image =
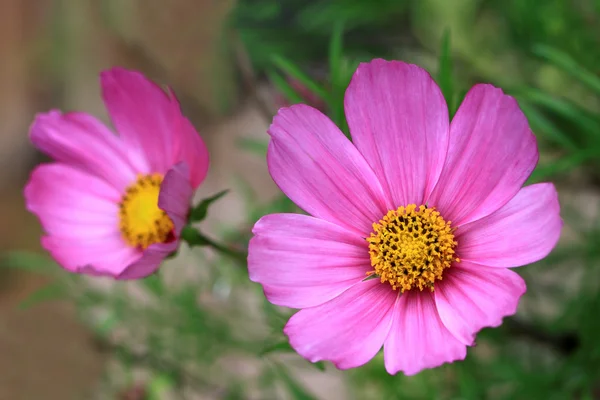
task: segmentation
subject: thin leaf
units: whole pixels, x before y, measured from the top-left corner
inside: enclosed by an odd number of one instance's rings
[[[0,265],[7,268],[15,268],[27,271],[40,273],[38,272],[46,273],[51,270],[57,264],[47,256],[31,252],[19,251],[14,251],[3,254]]]
[[[315,367],[321,371],[325,371],[325,363],[322,361],[317,361],[319,362],[312,363]]]
[[[534,104],[537,104],[544,107],[553,112],[566,118],[582,128],[588,133],[596,135],[600,128],[600,124],[589,116],[588,114],[575,104],[565,100],[552,97],[542,91],[535,89],[526,89],[517,94],[518,99],[522,98]]]
[[[534,131],[538,134],[545,133],[546,139],[571,151],[577,151],[579,146],[572,140],[570,136],[566,134],[559,129],[540,112],[526,101],[519,102],[519,106],[526,116]]]
[[[585,149],[569,156],[564,157],[552,163],[538,166],[533,172],[528,181],[529,183],[533,183],[548,179],[562,173],[568,172],[578,167],[586,162],[595,158],[600,154],[600,149],[596,148]]]
[[[288,82],[279,74],[273,71],[266,71],[267,75],[275,87],[285,98],[289,103],[294,104],[304,103],[304,100]]]
[[[252,138],[241,138],[238,142],[240,148],[244,149],[261,157],[265,157],[267,152],[268,145],[268,141]]]
[[[287,340],[283,340],[285,341],[280,341],[266,346],[264,349],[259,352],[259,356],[261,356],[261,357],[274,352],[294,352],[293,348],[292,348]]]
[[[323,100],[327,100],[327,94],[323,87],[302,71],[290,61],[282,56],[278,55],[273,55],[272,60],[273,64],[275,65],[283,72],[288,76],[295,79],[305,87],[311,92],[319,97]]]
[[[37,290],[31,294],[24,300],[19,304],[19,308],[26,309],[32,306],[44,301],[61,299],[65,297],[65,292],[63,286],[58,283],[54,283],[45,286]]]
[[[582,66],[568,54],[550,46],[544,45],[538,45],[533,47],[533,52],[539,56],[548,60],[581,82],[589,88],[599,94],[600,94],[600,77],[589,71]]]
[[[164,286],[162,281],[159,275],[159,270],[153,274],[141,280],[142,283],[149,291],[158,296],[161,296],[164,292]]]
[[[451,50],[451,43],[450,30],[446,29],[443,36],[439,62],[438,82],[448,106],[451,119],[456,111],[454,102],[455,98],[454,92],[453,73]]]
[[[225,195],[230,190],[226,189],[210,197],[203,200],[191,211],[190,216],[190,222],[198,222],[203,220],[206,218],[209,206],[216,201]]]
[[[346,136],[350,138],[349,130],[345,119],[344,108],[344,94],[348,83],[346,80],[346,72],[347,64],[343,58],[343,40],[344,26],[343,21],[337,21],[334,27],[329,47],[329,80],[331,87],[331,92],[328,98],[328,108],[330,111],[330,117],[337,126],[344,132]]]
[[[343,21],[336,21],[334,25],[333,31],[329,47],[329,62],[330,80],[334,85],[339,82],[342,67],[343,37],[344,29],[344,25]]]

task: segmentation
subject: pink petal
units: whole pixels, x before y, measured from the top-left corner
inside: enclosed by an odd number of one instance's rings
[[[519,190],[534,169],[538,159],[536,140],[529,127],[527,120],[514,99],[491,85],[476,85],[467,94],[451,124],[448,154],[440,179],[429,200],[430,204],[437,207],[446,220],[452,220],[454,227],[471,222],[490,214],[506,204]]]
[[[195,189],[202,183],[207,174],[209,166],[209,155],[208,150],[204,142],[190,121],[182,115],[179,103],[173,91],[170,90],[173,124],[173,131],[178,133],[174,137],[174,148],[173,163],[177,163],[181,161],[185,162],[189,167],[190,185]]]
[[[494,267],[515,267],[528,264],[539,260],[547,256],[557,243],[560,236],[563,223],[559,213],[560,209],[557,192],[553,185],[549,183],[541,183],[522,188],[514,198],[496,212],[484,218],[464,226],[459,227],[456,232],[458,247],[457,255],[462,259]]]
[[[41,239],[43,247],[67,270],[77,273],[83,267],[90,265],[99,270],[114,274],[139,257],[138,251],[127,246],[121,237],[118,227],[118,209],[117,204],[121,197],[116,189],[99,179],[70,166],[62,164],[43,164],[34,170],[24,190],[27,209],[38,217],[47,235]]]
[[[329,222],[305,215],[293,214],[272,214],[261,218],[255,225],[253,230],[254,236],[249,243],[248,271],[250,279],[263,285],[265,295],[270,302],[278,305],[296,308],[312,307],[327,302],[366,277],[366,273],[371,269],[367,241],[356,234]]]
[[[189,181],[189,168],[183,161],[170,169],[165,176],[161,185],[158,202],[158,206],[168,214],[175,226],[175,235],[179,236],[183,227],[187,221],[188,214],[190,210],[192,198],[194,193]]]
[[[291,317],[284,329],[284,333],[289,337],[290,345],[302,356],[312,362],[323,360],[331,361],[340,369],[346,369],[361,366],[374,357],[381,348],[382,344],[390,329],[391,314],[397,294],[387,285],[381,284],[376,278],[356,284],[339,296],[320,306],[303,309]]]
[[[408,376],[416,374],[424,369],[436,367],[448,362],[465,359],[466,355],[466,346],[455,338],[444,325],[440,318],[432,293],[428,291],[409,291],[400,296],[397,301],[392,315],[393,319],[392,325],[384,345],[384,360],[386,369],[391,375],[401,371]]]
[[[173,242],[156,244],[149,246],[143,253],[142,257],[125,268],[120,274],[116,276],[116,279],[121,280],[128,280],[141,279],[149,276],[157,271],[165,257],[177,250],[179,244],[178,240]]]
[[[116,277],[130,264],[140,259],[141,253],[137,250],[126,245],[118,231],[110,235],[95,235],[91,234],[74,238],[55,235],[42,237],[42,245],[59,264],[68,271],[99,276],[109,276]]]
[[[376,173],[386,192],[393,201],[392,209],[402,205],[412,204],[421,205],[429,196],[439,178],[447,152],[449,129],[449,117],[446,103],[440,89],[428,73],[420,67],[402,62],[377,59],[367,63],[360,64],[346,92],[345,101],[345,111],[354,143]]]
[[[113,187],[100,179],[65,164],[52,163],[40,165],[33,171],[24,191],[25,200],[27,209],[38,217],[46,233],[76,239],[82,235],[104,235],[112,233],[118,230],[118,203],[121,197],[118,191]]]
[[[123,191],[128,184],[135,180],[137,166],[130,162],[128,153],[119,138],[100,122],[93,117],[83,113],[69,113],[63,114],[57,110],[37,115],[30,129],[30,138],[33,144],[43,152],[56,160],[79,168],[103,179],[110,183],[119,191]]]
[[[516,313],[520,297],[526,292],[526,282],[516,273],[508,269],[502,268],[492,268],[463,261],[446,271],[444,279],[435,285],[435,300],[440,317],[447,329],[459,340],[467,345],[473,345],[476,333],[484,327],[496,327],[501,325],[504,317],[512,315]]]
[[[173,106],[169,97],[162,89],[140,73],[120,68],[113,68],[102,72],[100,76],[103,98],[115,127],[129,148],[141,149],[148,163],[151,172],[165,173],[174,162],[172,158],[174,141]]]
[[[267,158],[270,173],[281,190],[300,207],[310,214],[366,236],[372,231],[372,224],[380,219],[387,211],[387,202],[377,178],[360,153],[335,125],[324,115],[317,110],[305,105],[295,105],[291,107],[280,109],[269,130],[272,140],[269,146]]]

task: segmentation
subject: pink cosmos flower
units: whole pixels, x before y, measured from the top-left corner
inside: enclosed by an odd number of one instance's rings
[[[170,90],[168,94],[139,73],[118,68],[102,72],[100,77],[103,99],[119,136],[93,117],[85,113],[52,111],[37,115],[30,131],[31,142],[57,162],[40,165],[34,170],[24,191],[28,210],[38,216],[46,233],[41,244],[62,267],[72,272],[111,276],[120,279],[137,279],[153,274],[165,257],[177,249],[181,230],[186,220],[194,190],[205,178],[209,162],[207,149],[191,123],[182,115],[178,101]]]
[[[521,188],[538,161],[537,142],[515,100],[491,85],[476,85],[471,89],[451,123],[443,95],[427,72],[416,66],[394,61],[375,60],[359,66],[345,94],[345,112],[354,142],[350,142],[324,114],[303,104],[280,110],[269,130],[271,138],[267,158],[271,176],[285,194],[310,215],[282,214],[267,215],[256,223],[248,252],[250,279],[261,284],[269,301],[277,305],[302,309],[291,317],[284,330],[293,348],[309,361],[329,360],[341,369],[361,366],[373,358],[382,347],[387,372],[410,374],[466,357],[466,347],[474,344],[475,334],[484,327],[500,326],[503,317],[515,314],[519,299],[526,289],[525,281],[509,268],[529,264],[546,256],[558,241],[562,225],[556,190],[549,182]]]

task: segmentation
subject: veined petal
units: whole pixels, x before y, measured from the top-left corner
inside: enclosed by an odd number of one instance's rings
[[[447,158],[440,178],[429,200],[429,204],[435,206],[446,220],[451,220],[455,227],[474,221],[490,214],[501,207],[514,197],[534,169],[538,159],[536,139],[530,129],[527,120],[514,99],[491,85],[476,85],[469,91],[450,125],[450,140]]]
[[[110,235],[98,236],[94,235],[82,236],[77,239],[55,235],[42,237],[42,245],[62,267],[71,272],[95,275],[116,277],[129,265],[140,259],[141,252],[126,245],[123,241],[118,231]]]
[[[62,164],[43,164],[34,170],[24,192],[27,209],[38,217],[47,235],[42,238],[42,244],[59,264],[69,271],[78,272],[83,268],[89,266],[112,275],[118,273],[126,266],[140,257],[140,253],[135,249],[128,247],[123,240],[119,231],[118,210],[117,204],[121,196],[115,188],[96,177],[87,174],[78,169]]]
[[[267,159],[271,175],[282,191],[300,207],[315,217],[329,221],[365,236],[371,232],[373,223],[379,220],[387,211],[386,200],[379,182],[373,171],[359,152],[335,125],[324,115],[316,109],[303,105],[296,105],[279,110],[269,130],[272,140],[269,145]]]
[[[249,243],[248,271],[250,279],[263,285],[266,297],[273,304],[295,308],[302,308],[315,306],[325,303],[366,277],[370,264],[367,242],[356,234],[329,222],[305,215],[293,214],[273,214],[261,218],[256,224],[253,230],[254,236]]]
[[[421,292],[412,290],[404,293],[398,298],[392,314],[392,325],[384,345],[384,361],[386,369],[391,375],[401,371],[408,376],[416,374],[424,369],[437,367],[445,363],[464,359],[466,355],[466,346],[454,337],[444,325],[439,315],[431,292],[425,291]]]
[[[57,161],[79,168],[103,179],[112,185],[119,191],[123,191],[135,178],[139,165],[132,164],[128,151],[118,137],[94,117],[86,114],[73,112],[64,114],[55,110],[37,115],[30,129],[30,139],[36,147]]]
[[[44,229],[48,234],[74,238],[87,234],[96,234],[103,235],[118,231],[118,203],[120,199],[120,194],[115,188],[100,179],[65,164],[53,163],[40,165],[33,171],[24,191],[25,200],[27,209],[39,218]]]
[[[360,64],[345,94],[345,112],[354,143],[376,173],[385,191],[393,201],[393,208],[410,204],[423,204],[433,189],[441,173],[448,147],[449,129],[449,119],[447,106],[439,87],[425,70],[417,66],[397,61],[388,61],[377,59],[367,63]]]
[[[514,198],[501,208],[492,214],[475,222],[459,227],[456,231],[456,235],[458,242],[458,254],[461,259],[493,267],[517,267],[537,261],[547,256],[557,243],[560,236],[563,223],[559,213],[560,209],[557,192],[553,184],[547,183],[541,183],[522,188]]]
[[[466,261],[462,261],[446,271],[443,281],[436,282],[435,291],[435,300],[440,317],[447,329],[458,339],[466,345],[473,345],[475,340],[475,334],[483,328],[500,326],[504,317],[512,315],[516,313],[520,297],[526,292],[526,285],[524,281],[517,273],[505,268],[493,268],[475,264]]]
[[[173,130],[174,115],[172,103],[166,92],[139,72],[131,71],[121,68],[113,68],[101,73],[100,78],[103,98],[113,123],[128,148],[135,149],[141,149],[147,162],[148,171],[161,173],[165,173],[173,165],[173,144],[178,136]]]
[[[331,361],[340,369],[346,369],[361,366],[374,357],[380,349],[390,329],[391,319],[391,314],[397,294],[387,285],[383,285],[377,280],[373,279],[358,283],[332,300],[317,307],[305,308],[291,317],[284,329],[284,333],[289,337],[290,345],[302,356],[312,362],[323,360]]]

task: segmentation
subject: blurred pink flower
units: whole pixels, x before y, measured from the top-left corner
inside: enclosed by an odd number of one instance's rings
[[[345,94],[345,109],[353,143],[322,113],[303,104],[280,110],[269,130],[271,138],[267,158],[271,176],[285,194],[312,216],[293,214],[266,215],[255,224],[249,250],[249,279],[262,284],[267,299],[277,305],[301,309],[289,321],[284,329],[292,347],[309,361],[329,360],[342,370],[359,366],[371,360],[383,346],[385,367],[389,373],[412,374],[466,357],[466,347],[474,344],[475,334],[484,327],[500,326],[503,317],[516,313],[519,299],[526,289],[525,281],[508,268],[529,264],[546,256],[558,241],[562,225],[556,189],[549,182],[521,188],[538,161],[537,142],[515,100],[491,85],[476,85],[470,90],[451,124],[443,94],[427,72],[416,66],[394,61],[375,60],[359,66]]]
[[[193,126],[181,113],[179,103],[172,92],[166,93],[140,73],[117,68],[102,72],[100,78],[103,98],[119,137],[94,117],[85,113],[52,111],[37,115],[30,131],[31,142],[57,162],[40,165],[34,170],[24,191],[28,210],[38,216],[46,234],[42,239],[42,245],[62,267],[72,272],[111,276],[120,279],[135,279],[145,277],[156,271],[163,259],[177,249],[181,230],[186,221],[194,191],[205,178],[209,162],[207,148]]]

